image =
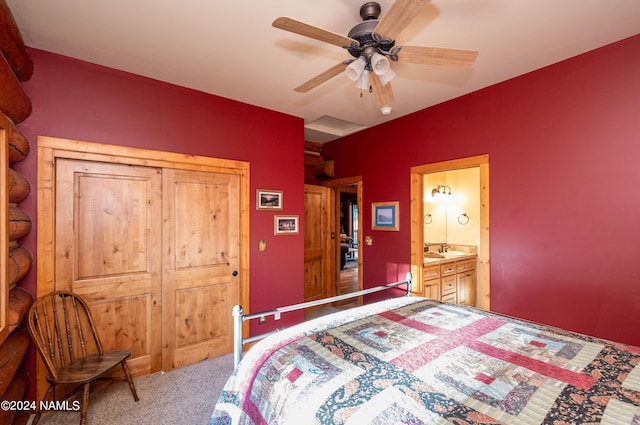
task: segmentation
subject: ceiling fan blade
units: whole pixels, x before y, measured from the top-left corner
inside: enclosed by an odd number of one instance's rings
[[[398,35],[420,12],[430,0],[396,0],[387,11],[375,28],[374,31],[383,37],[395,40]]]
[[[272,22],[273,27],[291,32],[335,45],[341,47],[348,46],[355,42],[359,44],[356,40],[336,33],[295,20],[287,17],[280,17]]]
[[[419,64],[464,67],[470,67],[474,62],[478,55],[478,51],[470,50],[446,48],[442,48],[415,46],[402,46],[397,55],[399,61]]]
[[[338,75],[344,71],[347,65],[344,63],[340,63],[336,65],[304,83],[294,89],[294,91],[301,93],[305,93],[334,77]]]
[[[374,72],[370,72],[370,81],[373,89],[373,93],[376,99],[378,107],[389,105],[394,101],[394,97],[391,86],[390,82],[388,82],[383,86],[378,76]]]

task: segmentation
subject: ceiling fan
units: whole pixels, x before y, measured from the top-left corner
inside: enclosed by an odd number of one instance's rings
[[[330,68],[295,88],[296,92],[305,93],[343,72],[361,89],[372,91],[382,114],[387,115],[391,113],[391,104],[394,99],[390,81],[395,75],[391,69],[389,60],[421,64],[466,67],[471,66],[478,55],[478,51],[446,48],[395,45],[395,38],[419,13],[430,0],[396,0],[382,18],[378,20],[382,8],[378,2],[367,2],[360,7],[360,15],[363,21],[352,28],[346,37],[342,35],[286,17],[279,17],[272,23],[274,27],[345,48],[355,59],[346,60]]]

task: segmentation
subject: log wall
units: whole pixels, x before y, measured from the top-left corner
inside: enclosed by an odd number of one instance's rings
[[[4,340],[0,339],[0,400],[27,400],[30,379],[26,365],[26,356],[31,340],[26,329],[24,318],[33,301],[32,294],[20,287],[21,280],[30,271],[33,262],[31,254],[28,249],[20,244],[20,240],[31,231],[31,217],[18,205],[30,195],[31,189],[30,182],[22,175],[10,167],[25,159],[30,152],[30,142],[14,125],[23,122],[31,113],[32,108],[30,99],[22,88],[21,81],[29,80],[33,71],[33,63],[27,51],[12,14],[5,0],[0,0],[0,111],[4,137],[1,137],[3,153],[0,168],[6,181],[0,190],[7,191],[2,194],[3,221],[1,231],[4,258],[0,262],[4,284],[1,296],[2,306],[6,306],[7,315],[6,320],[8,331],[2,333]],[[0,424],[27,424],[30,415],[28,411],[0,411]]]
[[[304,156],[305,178],[305,184],[320,184],[321,181],[334,177],[334,161],[324,161],[321,155],[322,146],[321,143],[305,141],[304,144]]]

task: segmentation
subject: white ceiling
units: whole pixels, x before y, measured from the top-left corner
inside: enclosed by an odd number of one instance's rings
[[[270,25],[278,16],[286,16],[344,35],[361,20],[358,10],[365,0],[252,0],[6,0],[26,41],[29,46],[228,98],[303,118],[306,140],[324,142],[419,110],[631,36],[640,33],[640,0],[433,0],[397,38],[396,44],[479,50],[479,56],[472,68],[464,69],[402,63],[391,63],[397,76],[392,82],[395,99],[392,115],[382,117],[371,94],[363,94],[342,74],[305,94],[295,93],[293,88],[340,62],[352,58],[344,49],[274,28]],[[393,0],[379,0],[383,16]]]

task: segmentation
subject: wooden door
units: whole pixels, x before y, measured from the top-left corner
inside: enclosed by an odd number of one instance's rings
[[[104,348],[124,348],[132,351],[130,365],[136,375],[177,368],[232,351],[231,309],[239,300],[239,254],[240,222],[239,175],[231,174],[124,165],[78,160],[58,159],[56,184],[56,243],[55,289],[71,290],[88,299]]]
[[[100,334],[107,348],[124,347],[132,350],[131,367],[137,377],[160,370],[166,363],[170,368],[216,355],[223,346],[226,354],[232,351],[231,336],[220,335],[233,333],[229,320],[232,304],[242,304],[249,313],[249,166],[246,162],[39,136],[38,141],[38,158],[37,201],[38,209],[37,296],[60,288],[71,289],[86,297],[96,318]],[[174,188],[170,199],[164,195],[163,177],[170,169],[176,181],[184,181],[184,174],[193,173],[195,181],[202,182],[222,177],[235,182],[229,184],[229,212],[207,207],[213,222],[201,225],[210,241],[214,226],[226,229],[222,237],[229,246],[229,250],[221,250],[222,243],[219,239],[203,248],[202,255],[218,252],[228,260],[228,266],[221,260],[218,269],[225,268],[232,276],[225,279],[211,262],[191,258],[185,253],[176,264],[168,261],[185,240],[202,240],[195,222],[204,223],[202,202],[196,202],[195,190],[187,192]],[[37,361],[37,398],[41,398],[47,389],[46,370],[41,361]],[[194,269],[184,274],[186,261],[192,261],[191,268],[207,269],[211,279],[207,284]],[[220,306],[224,296],[211,295],[215,290],[212,285],[224,286],[227,280],[234,286],[217,292],[231,295],[224,300],[229,306]],[[174,300],[175,304],[169,321],[163,313],[164,303]],[[191,332],[195,328],[202,339],[197,344],[192,333],[181,333],[187,326]],[[221,324],[205,329],[212,321],[212,314],[219,315]],[[166,200],[182,202],[182,209],[168,207]],[[167,275],[184,280],[169,284]],[[218,218],[231,217],[226,228]],[[193,279],[191,288],[185,290],[185,280]],[[175,317],[176,311],[189,313],[183,318]],[[244,336],[248,338],[248,322],[243,325]],[[164,322],[174,324],[168,330],[164,329]],[[168,284],[174,293],[164,294]],[[217,197],[205,198],[212,204]],[[192,232],[188,236],[174,232]],[[173,236],[167,234],[168,229],[174,231]]]
[[[161,193],[162,186],[161,169],[156,168],[66,159],[58,159],[56,171],[55,270],[54,290],[70,290],[83,296],[88,302],[102,342],[105,349],[129,349],[132,353],[129,364],[134,374],[146,374],[160,370],[161,362],[161,246],[162,216]]]
[[[312,185],[304,185],[304,210],[304,301],[310,301],[335,295],[335,287],[333,268],[333,251],[331,241],[331,234],[335,232],[332,228],[330,201],[332,197],[330,188]]]
[[[163,333],[163,370],[170,370],[231,352],[233,340],[231,312],[234,305],[239,303],[239,277],[240,203],[240,175],[234,174],[165,169],[163,175],[164,218],[163,239],[163,273],[164,277],[162,305]]]

